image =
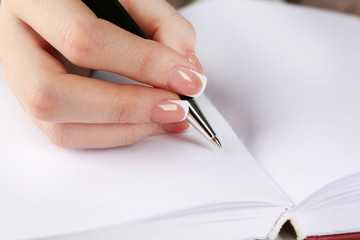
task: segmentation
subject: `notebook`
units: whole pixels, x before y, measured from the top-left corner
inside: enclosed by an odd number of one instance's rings
[[[360,80],[360,21],[355,17],[283,4],[252,0],[225,0],[200,2],[182,9],[181,13],[193,23],[197,31],[198,41],[197,52],[209,81],[205,94],[199,98],[198,102],[223,144],[223,148],[219,150],[192,128],[183,133],[150,137],[135,145],[105,150],[65,150],[52,145],[23,111],[2,76],[0,83],[1,134],[0,171],[0,239],[85,240],[146,239],[163,240],[168,239],[199,240],[275,239],[284,223],[289,222],[294,228],[298,239],[332,238],[358,239],[360,230]],[[94,77],[121,83],[131,81],[111,73],[97,72]]]

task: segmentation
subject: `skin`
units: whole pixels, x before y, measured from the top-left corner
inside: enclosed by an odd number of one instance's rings
[[[3,0],[0,9],[0,57],[2,61],[4,76],[23,108],[46,135],[52,143],[60,147],[73,149],[114,147],[136,143],[148,136],[185,130],[188,126],[187,122],[181,122],[183,115],[180,108],[174,112],[159,112],[158,104],[168,100],[179,100],[176,90],[169,82],[171,71],[179,65],[202,73],[201,66],[194,55],[195,35],[193,27],[164,0],[121,0],[124,6],[152,40],[144,40],[125,31],[106,21],[99,19],[79,0]],[[104,70],[123,75],[157,88],[129,85],[120,85],[90,78],[90,69]],[[193,93],[199,91],[197,84],[181,90],[181,94]]]

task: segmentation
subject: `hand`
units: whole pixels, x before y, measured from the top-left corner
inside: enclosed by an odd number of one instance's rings
[[[47,0],[43,1],[31,0],[3,0],[0,9],[0,56],[2,60],[4,76],[22,106],[40,128],[54,144],[66,148],[105,148],[131,144],[151,135],[182,131],[189,126],[184,120],[186,109],[172,100],[179,100],[177,93],[184,95],[194,95],[202,91],[205,85],[201,80],[202,76],[193,71],[202,72],[201,66],[194,54],[195,37],[193,26],[183,18],[165,0],[125,0],[121,2],[139,24],[153,40],[142,39],[106,21],[97,18],[81,0]],[[90,69],[97,69],[119,74],[158,88],[130,85],[121,85],[89,78]]]

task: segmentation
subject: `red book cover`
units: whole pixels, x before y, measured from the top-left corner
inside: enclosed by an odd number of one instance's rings
[[[317,236],[313,236],[307,237],[307,240],[360,240],[360,232],[355,232],[357,233],[338,234],[333,235]]]

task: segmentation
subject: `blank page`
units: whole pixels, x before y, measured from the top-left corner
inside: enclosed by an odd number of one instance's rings
[[[330,235],[340,233],[360,232],[360,224],[359,220],[360,212],[360,173],[346,177],[324,187],[317,192],[309,196],[304,202],[297,206],[293,213],[297,221],[301,226],[301,230],[303,234],[307,236],[326,235]]]
[[[226,122],[205,97],[198,100],[218,134],[225,147],[219,149],[205,139],[195,130],[191,129],[182,134],[166,135],[151,137],[136,145],[112,149],[75,151],[61,149],[52,145],[30,120],[23,111],[3,79],[0,80],[0,108],[3,114],[0,120],[1,143],[0,160],[0,239],[31,238],[71,233],[119,224],[210,204],[247,201],[272,203],[275,207],[291,204],[243,146]],[[266,226],[254,225],[253,232],[260,232],[256,229],[270,229],[277,215],[266,221]],[[111,76],[103,74],[104,79]]]
[[[183,14],[192,21],[198,33],[198,54],[209,78],[209,83],[205,93],[227,120],[254,157],[286,192],[295,203],[299,203],[314,191],[337,179],[347,176],[360,170],[360,106],[360,21],[356,17],[277,3],[262,1],[249,1],[227,0],[225,1],[210,1],[184,9]]]

